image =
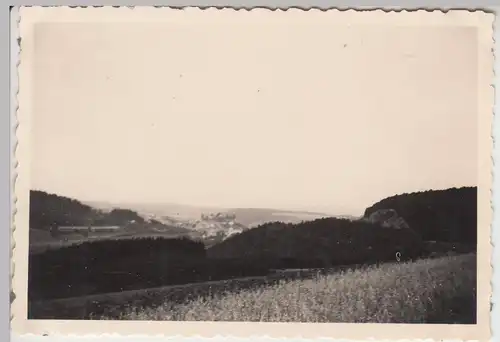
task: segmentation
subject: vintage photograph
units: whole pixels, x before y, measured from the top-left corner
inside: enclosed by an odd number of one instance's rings
[[[390,14],[378,11],[366,14],[293,10],[288,12],[181,9],[167,9],[59,8],[21,10],[20,64],[17,205],[16,256],[26,261],[16,272],[24,271],[26,320],[126,321],[432,324],[488,328],[490,281],[491,90],[492,74],[492,16],[479,12],[422,13]]]

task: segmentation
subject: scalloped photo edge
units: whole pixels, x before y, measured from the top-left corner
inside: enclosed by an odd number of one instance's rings
[[[492,128],[494,97],[493,80],[493,27],[494,15],[483,11],[450,10],[446,11],[411,10],[407,11],[314,9],[306,10],[296,8],[271,10],[263,8],[247,9],[186,7],[181,9],[165,7],[33,7],[19,8],[19,18],[11,18],[19,28],[18,83],[15,138],[14,208],[12,226],[12,273],[11,328],[14,335],[129,336],[201,337],[205,338],[226,337],[316,338],[398,340],[428,339],[433,340],[471,340],[486,341],[491,339],[490,300],[492,291],[491,236],[493,210],[491,203],[492,179]],[[477,172],[477,253],[476,324],[378,323],[318,323],[238,321],[189,321],[122,320],[28,319],[28,259],[30,248],[30,192],[33,188],[33,147],[41,141],[34,141],[35,125],[41,125],[41,119],[34,120],[35,113],[41,113],[39,106],[48,105],[36,92],[51,80],[51,76],[43,72],[39,55],[41,38],[51,40],[52,55],[57,56],[57,30],[46,29],[43,36],[38,32],[52,25],[59,28],[66,24],[84,37],[86,28],[97,30],[97,26],[123,29],[125,34],[142,35],[145,42],[162,36],[151,37],[151,33],[164,28],[165,41],[175,41],[176,47],[185,46],[178,42],[186,40],[186,55],[191,49],[188,39],[193,37],[188,29],[167,32],[169,28],[203,25],[207,33],[211,30],[222,42],[216,48],[231,50],[236,38],[228,35],[233,25],[239,29],[238,47],[255,42],[259,35],[251,35],[250,31],[269,36],[284,37],[285,28],[297,27],[294,36],[288,36],[291,42],[297,36],[310,34],[320,27],[327,32],[354,32],[368,27],[382,34],[398,29],[439,31],[446,28],[475,30],[477,39]],[[241,62],[236,61],[225,70],[219,69],[220,74],[235,72],[237,64],[242,69],[252,69],[256,75],[261,65],[243,57]],[[314,76],[307,76],[301,65],[291,64],[289,73],[310,83]],[[325,97],[318,96],[310,105],[311,109],[324,108],[328,103]],[[303,53],[303,65],[318,63],[315,54]],[[287,57],[280,49],[269,48],[269,58]],[[226,98],[239,96],[236,90],[221,97],[220,104],[231,101]],[[161,86],[172,90],[174,80],[165,79]],[[199,90],[194,82],[184,95]],[[113,87],[121,87],[127,80],[113,82]],[[322,47],[325,53],[333,48],[325,43]],[[285,85],[287,80],[278,78],[274,81]],[[142,51],[146,62],[153,57]],[[241,87],[247,91],[244,84],[233,84],[234,88]],[[62,109],[69,105],[61,97]],[[199,106],[200,116],[203,108],[204,97]],[[53,76],[71,79],[68,74]],[[255,100],[269,105],[271,100]],[[103,54],[100,61],[96,56],[96,64],[107,57]],[[142,77],[139,68],[134,77]],[[108,49],[119,49],[119,44]],[[151,112],[156,109],[145,105]],[[328,39],[326,35],[316,39]],[[178,70],[181,74],[190,70]],[[57,72],[57,64],[52,71]]]

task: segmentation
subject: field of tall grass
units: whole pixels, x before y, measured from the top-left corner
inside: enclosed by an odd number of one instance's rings
[[[122,313],[119,318],[127,320],[223,321],[305,322],[436,323],[476,324],[476,258],[474,254],[469,254],[435,259],[418,260],[414,262],[387,264],[372,267],[362,270],[347,271],[305,280],[283,281],[276,285],[247,290],[243,290],[239,292],[217,293],[210,296],[200,297],[181,305],[169,301],[156,308],[132,308]]]

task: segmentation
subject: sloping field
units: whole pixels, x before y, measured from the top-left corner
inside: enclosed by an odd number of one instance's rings
[[[29,304],[28,315],[30,319],[84,319],[105,317],[110,318],[119,318],[127,311],[145,307],[149,309],[162,306],[166,300],[171,303],[185,303],[200,297],[205,297],[220,293],[234,293],[246,288],[257,288],[274,284],[284,279],[311,278],[318,272],[314,270],[310,271],[301,271],[282,272],[269,276],[239,278],[235,279],[178,285],[110,293],[60,299],[35,301]]]
[[[306,272],[298,277],[285,272],[268,277],[258,277],[173,286],[82,297],[36,302],[30,304],[29,317],[37,319],[90,319],[165,320],[248,321],[332,322],[429,323],[452,323],[475,324],[476,282],[476,255],[470,254],[405,263],[386,264],[352,271],[343,271],[328,275],[315,276],[316,272]]]
[[[200,297],[188,303],[178,304],[166,301],[161,307],[124,311],[120,318],[130,320],[225,321],[310,322],[433,323],[445,323],[476,324],[476,259],[474,254],[417,261],[412,263],[388,264],[363,270],[348,271],[312,279],[284,282],[264,288],[245,290],[238,293],[227,293],[217,294],[213,297]]]

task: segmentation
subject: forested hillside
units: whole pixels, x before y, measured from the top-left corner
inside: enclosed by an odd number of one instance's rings
[[[365,218],[377,211],[383,209],[393,209],[408,223],[410,227],[421,235],[423,239],[427,241],[456,242],[466,244],[475,245],[477,241],[477,187],[464,187],[460,188],[452,188],[444,190],[434,190],[396,195],[383,199],[365,210]]]
[[[133,211],[126,209],[114,209],[109,212],[105,212],[91,207],[80,202],[74,199],[47,193],[42,191],[32,190],[30,193],[30,228],[47,230],[53,225],[62,226],[111,225],[122,226],[131,223],[139,223],[144,222],[143,218]]]
[[[318,267],[381,261],[388,260],[394,260],[396,252],[400,252],[403,258],[409,258],[420,254],[422,243],[420,236],[410,229],[394,229],[363,221],[352,221],[347,219],[325,218],[296,224],[287,224],[279,222],[265,224],[232,237],[208,249],[208,256],[215,258],[241,258],[273,260],[277,259],[286,260],[290,263],[289,267]]]
[[[234,236],[208,249],[208,256],[216,258],[253,258],[267,260],[287,260],[292,265],[303,267],[310,265],[332,265],[373,262],[395,259],[395,254],[399,251],[404,259],[427,254],[438,247],[423,241],[437,241],[441,250],[447,242],[450,251],[474,251],[476,242],[477,200],[477,187],[455,189],[435,190],[393,196],[382,200],[366,210],[363,219],[353,220],[334,218],[326,218],[294,224],[287,224],[280,222],[268,223]]]

